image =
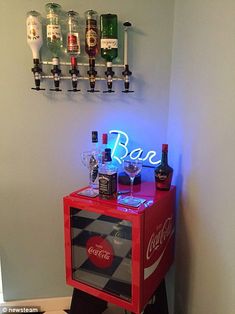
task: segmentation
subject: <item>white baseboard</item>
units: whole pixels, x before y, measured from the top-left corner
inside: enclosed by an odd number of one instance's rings
[[[60,311],[71,308],[70,307],[71,301],[71,297],[60,297],[56,298],[48,298],[40,299],[24,300],[14,301],[4,302],[2,304],[0,299],[0,306],[31,306],[40,307],[40,311]]]

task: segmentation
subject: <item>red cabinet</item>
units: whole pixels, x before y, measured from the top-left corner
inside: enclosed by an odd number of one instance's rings
[[[77,194],[77,190],[64,198],[64,221],[66,268],[66,279],[68,284],[104,300],[115,304],[135,313],[140,313],[167,272],[173,261],[174,251],[174,223],[175,201],[175,187],[171,187],[170,191],[155,191],[155,183],[146,182],[134,187],[135,196],[146,199],[146,202],[136,209],[118,204],[116,200],[101,200],[97,198],[88,198]],[[119,190],[127,188],[119,185]]]

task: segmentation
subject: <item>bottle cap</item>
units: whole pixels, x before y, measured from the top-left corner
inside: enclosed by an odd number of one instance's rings
[[[111,149],[110,148],[106,148],[105,151],[105,162],[109,162],[112,161],[111,154]]]
[[[92,143],[97,143],[98,141],[98,132],[96,131],[92,131]]]
[[[108,135],[109,134],[105,133],[103,134],[102,135],[102,144],[107,144],[108,140]]]
[[[168,152],[168,144],[162,144],[162,151],[164,152]]]

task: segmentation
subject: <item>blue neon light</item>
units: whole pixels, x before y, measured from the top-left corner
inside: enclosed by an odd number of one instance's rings
[[[120,130],[111,130],[110,129],[109,134],[116,135],[116,139],[113,146],[112,151],[112,159],[114,159],[120,164],[121,164],[123,159],[129,156],[129,158],[135,160],[135,159],[139,159],[143,161],[147,161],[152,165],[156,166],[157,165],[162,161],[160,160],[156,160],[157,152],[152,150],[148,151],[145,157],[142,157],[144,151],[141,147],[133,149],[134,150],[129,151],[128,147],[129,139],[128,135],[124,132]]]

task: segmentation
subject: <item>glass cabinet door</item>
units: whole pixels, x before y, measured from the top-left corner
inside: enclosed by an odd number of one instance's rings
[[[75,280],[122,298],[126,300],[131,300],[131,292],[132,274],[131,261],[132,239],[132,226],[131,222],[117,218],[70,207],[71,238],[72,258],[72,278]]]

